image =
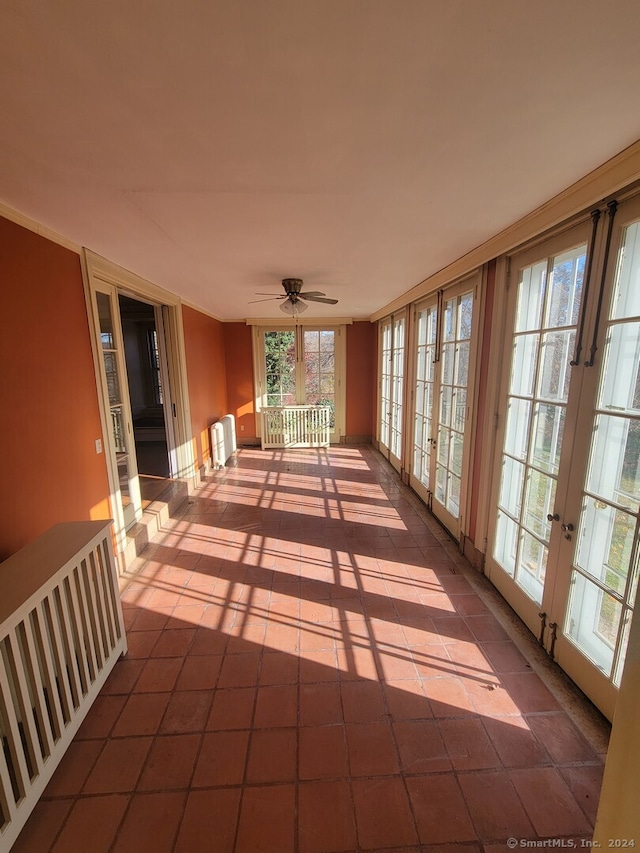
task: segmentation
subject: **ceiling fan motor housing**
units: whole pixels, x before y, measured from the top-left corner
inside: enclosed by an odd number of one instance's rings
[[[286,294],[289,296],[298,294],[301,292],[303,285],[303,280],[298,278],[286,278],[282,280],[282,284]]]

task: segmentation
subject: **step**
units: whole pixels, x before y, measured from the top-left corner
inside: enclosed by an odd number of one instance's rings
[[[125,567],[129,567],[133,561],[165,525],[171,517],[179,513],[189,496],[189,485],[187,480],[168,480],[166,486],[157,497],[146,503],[141,520],[131,527],[127,532],[127,541],[124,554]]]

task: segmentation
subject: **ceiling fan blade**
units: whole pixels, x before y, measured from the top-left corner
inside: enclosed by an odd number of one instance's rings
[[[282,298],[282,294],[269,293],[263,292],[255,292],[255,294],[253,295],[270,296],[276,298]]]
[[[306,300],[316,302],[328,304],[337,304],[339,300],[328,298],[322,297],[312,296],[308,294],[300,294],[301,297]]]
[[[307,292],[300,292],[298,295],[302,297],[324,297],[325,293],[317,291],[309,291]]]
[[[266,301],[279,300],[285,299],[288,297],[276,296],[269,296],[269,297],[262,299],[249,301],[248,304],[253,304],[262,302]]]

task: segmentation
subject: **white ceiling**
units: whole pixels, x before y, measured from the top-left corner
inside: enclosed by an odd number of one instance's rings
[[[256,291],[280,292],[281,277],[302,277],[306,287],[340,300],[336,307],[311,306],[307,315],[364,318],[538,206],[640,137],[639,0],[224,0],[108,0],[3,0],[0,6],[0,202],[224,319],[281,315],[276,301],[248,305]]]

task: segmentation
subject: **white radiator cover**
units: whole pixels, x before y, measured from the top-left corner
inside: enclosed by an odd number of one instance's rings
[[[213,469],[223,468],[228,460],[237,450],[235,423],[235,417],[231,414],[227,414],[210,426],[211,460]]]
[[[111,535],[111,521],[60,523],[0,565],[0,690],[0,734],[3,748],[0,752],[0,851],[8,851],[16,839],[118,658],[127,650]]]

